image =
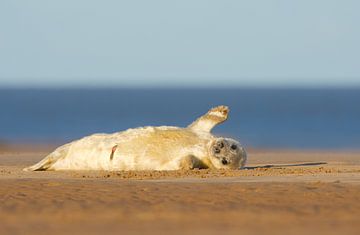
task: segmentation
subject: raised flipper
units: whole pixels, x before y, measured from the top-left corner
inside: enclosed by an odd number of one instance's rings
[[[204,115],[199,118],[190,125],[187,127],[191,129],[191,130],[198,131],[204,131],[209,132],[217,125],[223,122],[227,119],[229,111],[229,108],[226,106],[219,106],[214,108],[210,110]]]
[[[49,170],[49,169],[55,162],[64,157],[65,157],[68,152],[69,148],[69,144],[57,148],[54,152],[51,153],[46,157],[42,160],[36,164],[29,167],[22,169],[25,171],[42,171]]]

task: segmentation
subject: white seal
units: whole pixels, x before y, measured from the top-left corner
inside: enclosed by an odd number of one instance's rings
[[[227,119],[229,110],[227,106],[219,106],[212,109],[207,113],[185,128],[167,126],[153,127],[143,127],[110,134],[95,134],[72,142],[59,147],[40,162],[23,170],[27,171],[48,170],[105,170],[109,171],[128,170],[172,170],[200,168],[227,169],[238,169],[244,167],[247,157],[244,148],[235,140],[229,138],[217,137],[213,136],[210,132],[214,126],[223,122]]]

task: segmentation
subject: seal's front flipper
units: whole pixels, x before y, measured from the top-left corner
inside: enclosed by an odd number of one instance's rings
[[[205,161],[201,160],[198,158],[192,155],[187,155],[180,160],[180,169],[183,170],[203,169],[207,169],[211,167],[213,167],[211,163],[205,159]]]
[[[195,168],[196,168],[197,163],[197,159],[192,155],[188,155],[184,157],[183,157],[180,162],[180,169],[185,170],[191,170]]]
[[[227,106],[219,106],[214,108],[210,110],[204,115],[199,118],[190,125],[187,127],[191,129],[191,130],[198,131],[203,131],[210,132],[216,125],[220,124],[225,121],[228,117],[229,109]]]

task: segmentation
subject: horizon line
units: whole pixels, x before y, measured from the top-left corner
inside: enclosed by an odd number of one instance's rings
[[[170,85],[160,86],[156,85],[152,86],[146,85],[148,86],[110,86],[88,85],[67,85],[47,86],[49,85],[41,86],[4,86],[0,85],[0,90],[149,90],[153,89],[164,90],[217,90],[215,89],[227,90],[255,89],[263,90],[270,89],[288,89],[292,90],[299,89],[299,90],[306,89],[310,90],[313,89],[319,89],[330,90],[334,89],[345,90],[356,90],[360,89],[360,84],[355,85],[296,85],[248,85],[226,86],[209,86],[179,85]]]

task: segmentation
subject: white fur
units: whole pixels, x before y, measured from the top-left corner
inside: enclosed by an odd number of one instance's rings
[[[23,170],[105,170],[109,171],[124,170],[175,170],[182,169],[186,157],[194,157],[202,162],[209,167],[215,167],[211,159],[210,147],[216,138],[210,132],[215,125],[224,121],[227,117],[228,108],[225,106],[219,106],[211,110],[205,115],[193,123],[187,128],[183,128],[167,126],[137,128],[111,134],[95,134],[72,142],[59,147],[40,162]],[[217,121],[208,115],[222,116],[222,119]]]
[[[134,145],[140,148],[126,149],[127,143],[134,143],[142,137],[145,137],[155,132],[160,135],[165,131],[184,131],[185,129],[174,127],[147,127],[127,130],[127,131],[110,134],[95,134],[72,142],[58,148],[46,158],[54,158],[57,160],[46,170],[106,170],[110,171],[121,170],[176,170],[181,168],[180,164],[181,160],[184,156],[191,155],[199,156],[200,159],[207,156],[207,149],[206,145],[201,143],[206,143],[214,138],[208,133],[199,133],[199,134],[192,145],[181,145],[181,139],[179,145],[168,146],[168,150],[163,148],[157,152],[157,156],[152,156],[149,148],[155,148],[156,142],[154,144],[148,143],[148,144],[140,142]],[[114,153],[112,160],[110,159],[111,151],[115,145],[119,146]],[[33,170],[40,166],[36,164],[26,170]]]

